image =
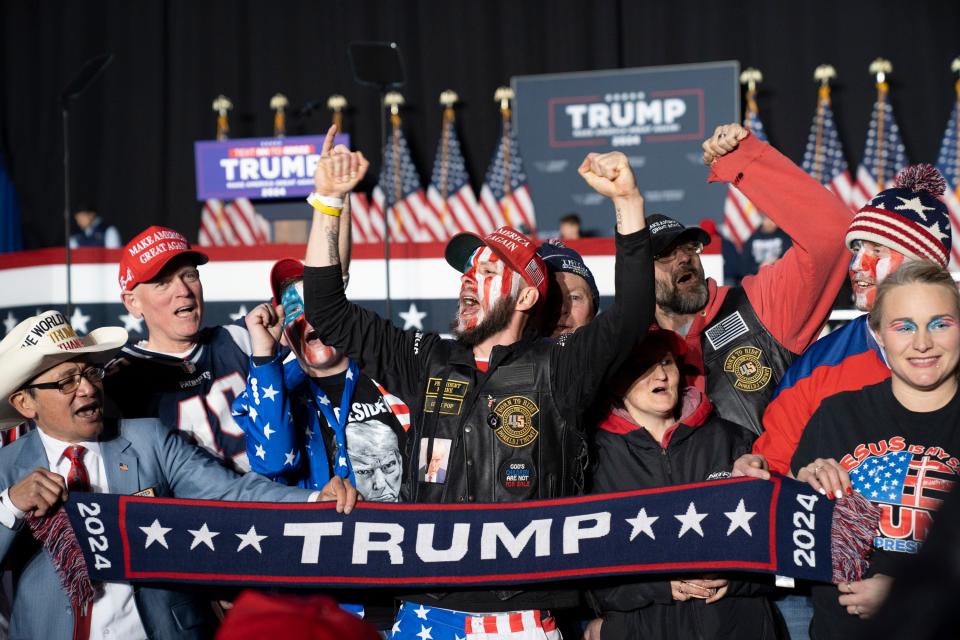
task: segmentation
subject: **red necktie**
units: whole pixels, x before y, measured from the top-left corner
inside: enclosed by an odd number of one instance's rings
[[[78,445],[69,446],[63,454],[72,462],[67,477],[67,487],[69,491],[90,491],[89,476],[85,465],[83,461],[83,456],[86,451],[85,447]]]
[[[81,445],[72,445],[65,450],[64,454],[72,463],[67,475],[67,487],[69,491],[87,492],[91,490],[87,469],[83,461],[84,454],[87,450]],[[85,605],[73,604],[75,617],[74,640],[84,640],[89,639],[92,601]]]

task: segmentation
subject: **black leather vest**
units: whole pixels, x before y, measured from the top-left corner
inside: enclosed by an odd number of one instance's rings
[[[721,417],[745,427],[759,435],[763,432],[762,415],[784,373],[797,356],[778,342],[760,322],[742,287],[730,289],[714,320],[702,331],[701,338],[707,394]]]
[[[552,349],[563,348],[550,343],[515,344],[516,351],[507,355],[487,373],[478,371],[471,362],[441,361],[442,355],[430,363],[422,411],[413,437],[408,439],[410,456],[409,477],[413,501],[432,503],[509,502],[574,495],[582,492],[585,460],[585,445],[577,416],[564,416],[556,405],[551,386],[550,356]],[[430,480],[429,462],[438,450],[441,470]]]

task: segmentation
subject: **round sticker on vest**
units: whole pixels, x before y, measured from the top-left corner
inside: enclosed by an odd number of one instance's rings
[[[540,434],[534,425],[534,416],[539,413],[539,407],[529,398],[522,396],[509,396],[494,406],[493,411],[499,419],[499,424],[495,431],[497,438],[502,442],[511,447],[518,448],[530,445]]]
[[[763,352],[759,348],[747,346],[734,349],[727,356],[724,363],[724,371],[733,374],[734,380],[734,387],[741,391],[752,392],[760,391],[769,383],[772,376],[772,369],[764,364],[762,360]]]
[[[498,476],[499,483],[508,491],[515,494],[519,494],[530,495],[535,487],[536,477],[536,470],[531,461],[514,458],[502,463],[499,469]]]

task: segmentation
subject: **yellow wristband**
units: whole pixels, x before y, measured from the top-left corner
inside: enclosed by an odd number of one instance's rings
[[[315,210],[332,217],[341,217],[342,207],[338,208],[327,205],[322,202],[319,195],[315,193],[312,193],[308,196],[307,201],[313,208]]]

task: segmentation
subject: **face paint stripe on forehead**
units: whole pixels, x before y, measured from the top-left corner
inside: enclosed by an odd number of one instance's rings
[[[284,312],[284,326],[290,325],[303,315],[304,311],[303,296],[303,282],[299,281],[285,288],[281,297],[281,302]]]

